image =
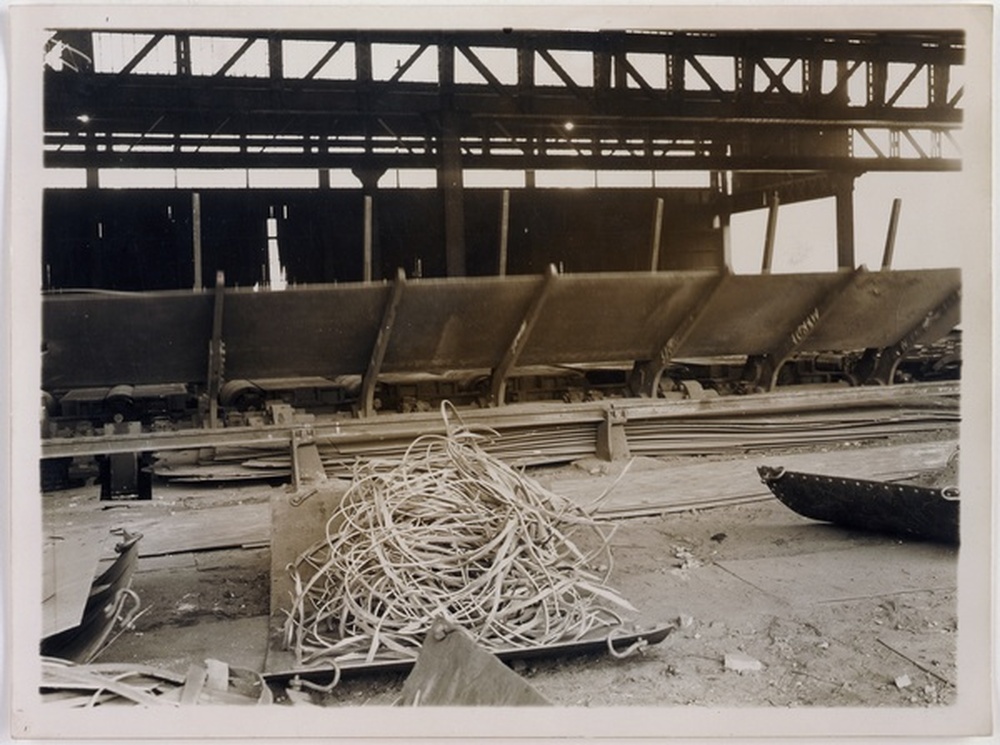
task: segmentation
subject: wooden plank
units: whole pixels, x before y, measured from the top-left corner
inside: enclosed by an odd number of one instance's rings
[[[122,516],[115,524],[133,533],[143,533],[143,538],[139,544],[139,557],[158,556],[196,551],[257,545],[270,540],[270,509],[267,503],[251,503],[169,512],[159,509],[144,512],[140,510]]]
[[[603,627],[592,629],[579,638],[575,638],[544,645],[537,644],[507,647],[491,652],[502,660],[537,659],[578,654],[594,654],[608,651],[608,635],[613,637],[612,643],[616,652],[622,653],[634,644],[659,644],[677,628],[674,623],[657,623],[644,629]],[[343,660],[337,663],[343,675],[365,672],[390,671],[398,672],[412,669],[416,658],[394,654],[386,654],[369,663],[365,658]],[[268,651],[267,666],[264,673],[266,677],[284,678],[296,674],[329,674],[329,667],[321,665],[307,668],[297,663],[292,653],[278,648],[273,645]]]

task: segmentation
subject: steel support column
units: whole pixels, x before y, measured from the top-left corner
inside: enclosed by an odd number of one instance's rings
[[[192,192],[192,253],[193,275],[193,290],[199,290],[203,288],[202,249],[201,201],[199,192]]]
[[[225,363],[225,345],[222,338],[223,320],[223,311],[225,295],[225,277],[223,272],[219,270],[216,274],[213,304],[213,316],[212,333],[209,349],[209,364],[207,377],[208,415],[208,428],[213,429],[218,428],[218,399],[224,377]]]
[[[363,252],[363,281],[373,281],[381,278],[381,262],[380,243],[378,237],[378,221],[377,217],[378,209],[376,196],[378,191],[378,182],[385,173],[385,169],[377,168],[356,168],[351,171],[361,183],[362,188],[363,214],[364,223],[363,228],[364,237]]]
[[[454,112],[445,112],[442,117],[442,166],[439,172],[439,180],[443,198],[446,260],[447,276],[466,276],[464,209],[464,187],[460,141],[460,132]]]
[[[853,193],[854,189],[854,176],[844,176],[837,179],[836,194],[837,264],[838,268],[845,269],[853,269],[855,264],[854,207]]]

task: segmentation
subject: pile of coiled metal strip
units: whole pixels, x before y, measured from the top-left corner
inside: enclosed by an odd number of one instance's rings
[[[292,603],[285,625],[285,642],[301,664],[317,661],[375,660],[378,655],[414,657],[434,619],[440,616],[468,630],[483,647],[496,650],[541,645],[578,638],[602,629],[609,633],[623,623],[622,613],[636,610],[606,583],[611,570],[610,531],[578,507],[485,452],[480,444],[487,435],[449,424],[447,435],[426,435],[417,439],[399,460],[372,460],[357,464],[352,484],[327,526],[325,539],[305,551],[290,568],[294,584]]]

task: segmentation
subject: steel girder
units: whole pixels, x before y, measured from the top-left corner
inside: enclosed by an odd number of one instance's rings
[[[548,168],[776,171],[954,170],[960,167],[958,147],[950,133],[962,124],[961,88],[951,72],[965,61],[963,32],[747,32],[359,31],[209,31],[139,30],[56,32],[49,43],[45,81],[45,159],[50,167],[171,167],[432,168],[441,166],[444,114],[455,117],[463,168]]]

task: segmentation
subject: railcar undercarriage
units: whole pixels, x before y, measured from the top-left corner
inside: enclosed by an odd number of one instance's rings
[[[98,440],[104,448],[118,440],[135,445],[95,451],[104,497],[149,493],[150,452],[173,448],[162,436],[190,431],[208,436],[200,447],[213,446],[219,433],[279,429],[305,440],[317,424],[435,411],[445,401],[461,409],[498,411],[533,405],[593,405],[599,421],[594,451],[609,455],[628,446],[616,433],[616,409],[635,401],[685,402],[811,387],[850,387],[958,379],[961,335],[956,329],[961,276],[955,270],[860,271],[823,274],[738,276],[705,272],[573,275],[409,281],[298,288],[262,293],[219,288],[215,292],[113,293],[66,293],[44,298],[43,441],[48,451],[64,450],[42,469],[46,486],[69,482],[67,454]]]

